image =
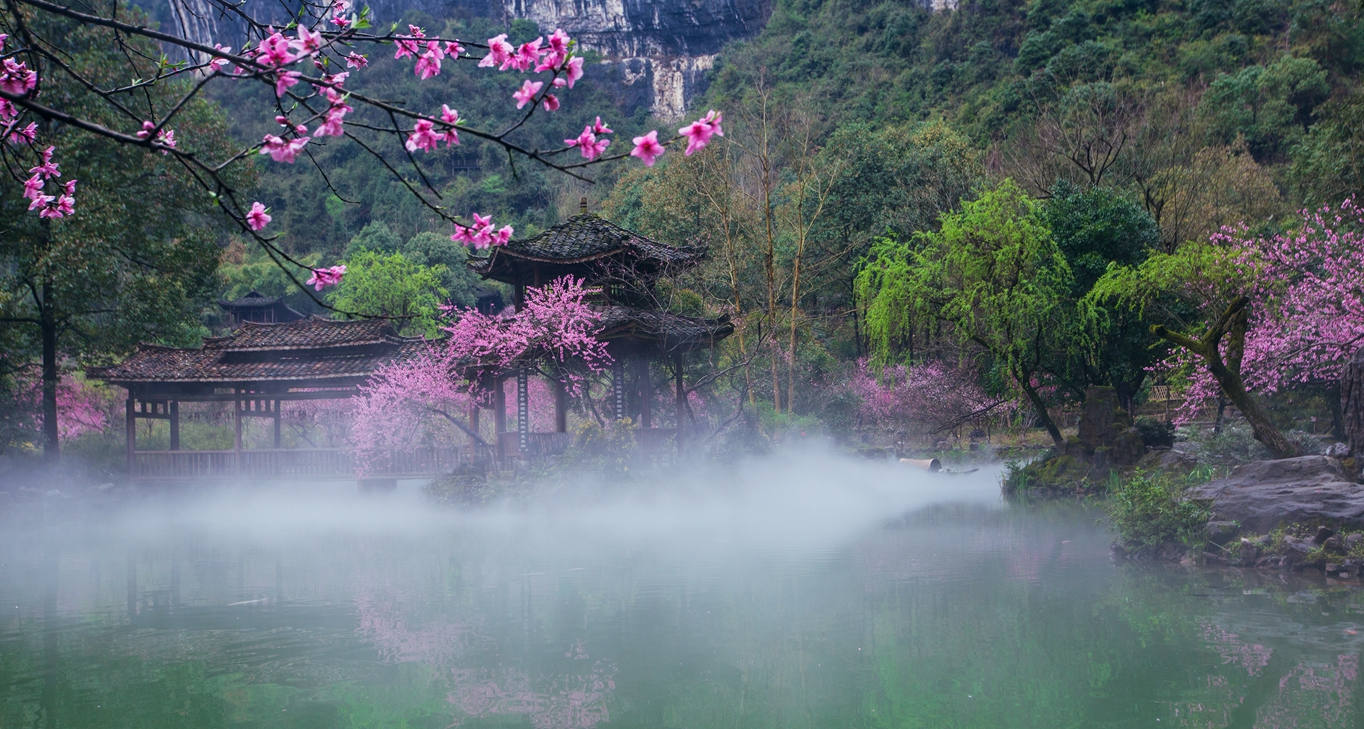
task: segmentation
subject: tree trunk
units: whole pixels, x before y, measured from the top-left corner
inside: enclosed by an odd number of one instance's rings
[[[1023,390],[1032,404],[1039,420],[1053,439],[1055,445],[1060,448],[1064,443],[1064,439],[1058,427],[1052,419],[1039,393],[1029,383],[1029,377],[1020,376],[1016,374],[1015,379]]]
[[[57,397],[59,378],[57,360],[57,325],[54,307],[51,302],[52,288],[50,282],[44,282],[42,287],[41,320],[42,358],[42,400],[44,447],[44,456],[49,461],[57,461],[60,455]]]
[[[1217,322],[1213,323],[1200,340],[1172,331],[1161,325],[1151,326],[1152,333],[1177,345],[1187,348],[1201,358],[1208,370],[1218,382],[1226,399],[1238,408],[1250,424],[1255,438],[1267,447],[1276,458],[1289,458],[1302,455],[1298,446],[1281,434],[1273,425],[1268,415],[1248,393],[1240,376],[1239,368],[1247,318],[1248,299],[1240,297],[1230,305]],[[1220,345],[1222,338],[1229,335],[1227,363],[1223,361]]]
[[[1364,346],[1353,355],[1340,382],[1340,406],[1343,431],[1351,454],[1357,457],[1364,455]]]

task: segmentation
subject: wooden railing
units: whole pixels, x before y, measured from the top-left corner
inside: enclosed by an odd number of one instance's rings
[[[138,479],[190,479],[224,477],[350,478],[356,476],[356,465],[349,450],[340,448],[282,449],[137,451],[132,476]],[[364,475],[368,478],[426,478],[450,473],[473,462],[483,464],[493,462],[492,448],[485,446],[472,453],[469,445],[394,451],[373,461],[378,467]],[[509,461],[546,458],[564,453],[572,442],[568,433],[528,433],[526,452],[521,453],[519,432],[506,432],[499,435],[505,458]],[[670,428],[636,429],[635,438],[641,455],[652,460],[670,461],[675,452],[675,430]]]
[[[355,476],[355,462],[347,449],[331,448],[327,449],[265,449],[197,451],[137,451],[132,477],[143,479],[162,479],[242,477],[346,478]],[[426,448],[394,452],[375,461],[386,464],[381,470],[367,475],[373,477],[430,477],[448,473],[470,462],[470,453],[467,447]]]
[[[538,458],[562,454],[566,451],[571,442],[571,436],[567,433],[527,433],[527,450],[523,455],[520,451],[520,435],[517,431],[501,433],[499,436],[503,452],[509,458],[523,457]]]

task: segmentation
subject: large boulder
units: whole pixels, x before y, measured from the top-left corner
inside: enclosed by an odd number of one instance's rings
[[[1081,416],[1078,426],[1078,436],[1091,453],[1097,448],[1111,446],[1125,430],[1134,426],[1127,412],[1120,407],[1117,394],[1113,387],[1096,387],[1087,388]]]
[[[1350,480],[1338,460],[1324,456],[1304,456],[1295,458],[1252,462],[1236,467],[1229,476],[1206,483],[1192,491],[1191,498],[1211,500],[1212,521],[1233,521],[1239,523],[1242,529],[1258,532],[1267,532],[1281,525],[1293,522],[1328,522],[1339,526],[1364,527],[1364,486]]]

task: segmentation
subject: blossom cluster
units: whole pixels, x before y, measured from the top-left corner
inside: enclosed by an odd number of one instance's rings
[[[505,226],[495,232],[491,216],[484,217],[474,212],[473,217],[474,222],[472,226],[454,225],[454,234],[450,237],[453,242],[462,243],[480,250],[495,245],[505,245],[514,233],[514,229],[510,226]]]
[[[74,191],[77,180],[68,180],[55,195],[44,194],[47,181],[61,176],[58,164],[52,161],[55,151],[50,145],[41,155],[41,164],[29,169],[30,177],[25,180],[23,197],[30,200],[29,211],[37,211],[40,217],[46,219],[59,219],[74,213]],[[37,124],[32,122],[21,128],[20,110],[8,99],[0,98],[0,137],[15,145],[32,146],[37,140]],[[38,82],[37,73],[12,57],[0,62],[0,90],[15,96],[25,96],[34,92]],[[10,37],[0,32],[0,52]]]
[[[155,146],[163,147],[162,152],[163,155],[168,154],[170,149],[175,149],[176,145],[175,134],[173,130],[164,128],[158,129],[156,124],[149,120],[143,122],[142,129],[136,133],[137,138],[145,140],[154,138]]]
[[[1302,211],[1299,225],[1289,232],[1260,236],[1249,235],[1246,226],[1229,227],[1211,237],[1212,244],[1224,248],[1245,276],[1249,313],[1242,354],[1241,375],[1248,389],[1269,394],[1298,384],[1335,382],[1351,357],[1364,343],[1364,300],[1359,283],[1359,272],[1364,270],[1364,208],[1350,198],[1338,206]],[[1204,368],[1195,368],[1190,354],[1181,349],[1158,368],[1192,371],[1177,422],[1189,422],[1208,401],[1216,399],[1220,386]],[[1207,314],[1216,317],[1220,303],[1213,302]],[[1231,338],[1225,337],[1222,342],[1224,357]]]
[[[528,288],[519,312],[489,316],[474,310],[445,310],[454,320],[444,329],[447,339],[431,343],[422,353],[380,368],[361,389],[362,397],[357,400],[351,443],[361,469],[369,468],[390,449],[410,445],[421,434],[429,415],[459,413],[484,400],[487,394],[477,389],[487,376],[499,376],[530,362],[548,362],[564,373],[572,364],[593,372],[604,371],[612,361],[604,343],[595,338],[601,315],[585,301],[590,291],[578,280],[565,276],[544,287]],[[566,385],[574,391],[579,381],[570,378]]]
[[[896,432],[927,434],[968,423],[973,415],[989,408],[993,402],[980,387],[973,372],[966,369],[948,367],[938,362],[926,362],[910,366],[902,365],[887,367],[878,372],[861,359],[850,382],[850,391],[860,399],[860,415],[865,423]]]
[[[564,140],[569,147],[577,147],[585,159],[592,160],[601,155],[610,144],[610,140],[597,137],[614,133],[612,129],[603,124],[600,117],[596,117],[594,124],[585,126],[583,131],[577,138]]]
[[[58,194],[54,195],[43,194],[47,180],[62,176],[57,164],[52,161],[55,148],[50,146],[42,152],[42,163],[38,166],[29,169],[30,177],[25,181],[23,197],[31,200],[28,210],[39,210],[40,218],[51,219],[61,218],[74,212],[74,193],[77,180],[70,180],[65,183]]]
[[[320,291],[326,286],[337,285],[340,283],[346,271],[346,266],[342,265],[325,268],[318,268],[312,269],[312,277],[304,283],[314,286],[315,290]]]
[[[593,371],[603,370],[612,361],[604,344],[595,338],[596,327],[601,315],[586,302],[589,291],[580,280],[565,275],[544,287],[527,288],[522,307],[512,316],[492,316],[473,311],[465,311],[445,330],[449,336],[449,346],[455,358],[480,371],[505,372],[521,361],[547,360],[562,365],[575,360]]]

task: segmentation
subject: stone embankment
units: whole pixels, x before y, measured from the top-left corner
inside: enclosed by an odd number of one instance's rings
[[[1364,486],[1349,476],[1339,459],[1321,454],[1295,458],[1254,462],[1236,467],[1227,477],[1211,481],[1193,490],[1188,497],[1209,503],[1211,517],[1204,532],[1207,542],[1203,558],[1208,562],[1270,569],[1319,570],[1339,579],[1356,579],[1364,568]]]

